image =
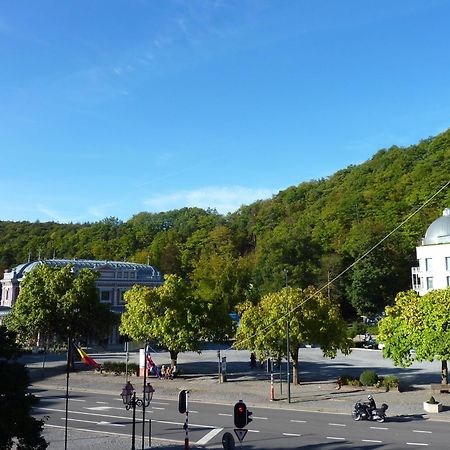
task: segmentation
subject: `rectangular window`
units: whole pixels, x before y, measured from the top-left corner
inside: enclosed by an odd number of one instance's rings
[[[426,258],[425,261],[426,271],[431,271],[432,269],[432,258]]]
[[[449,271],[450,271],[450,257],[446,257],[445,260],[446,258],[446,270]]]
[[[447,276],[447,287],[450,287],[450,276]]]
[[[427,290],[429,290],[433,289],[433,277],[427,277]]]
[[[104,290],[100,292],[100,301],[105,303],[108,302],[108,304],[111,300],[111,292],[106,290]]]
[[[123,304],[125,303],[124,295],[126,291],[125,290],[121,290],[123,291],[120,291],[120,303]]]

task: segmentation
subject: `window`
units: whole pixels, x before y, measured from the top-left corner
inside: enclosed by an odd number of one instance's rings
[[[121,304],[125,303],[124,294],[128,291],[124,290],[121,290],[120,293],[120,302]]]
[[[450,276],[447,276],[447,287],[450,287]]]
[[[431,271],[432,269],[432,258],[426,258],[425,261],[425,265],[426,271]]]
[[[450,271],[450,257],[447,257],[445,258],[446,262],[446,270],[449,271]]]
[[[103,302],[110,302],[111,300],[111,292],[107,290],[104,290],[100,292],[100,301]]]
[[[426,282],[427,280],[427,290],[429,290],[433,289],[433,277],[427,277]]]

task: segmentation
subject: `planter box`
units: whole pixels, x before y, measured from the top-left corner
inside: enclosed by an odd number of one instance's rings
[[[442,411],[442,403],[438,403],[434,404],[426,402],[423,403],[424,409],[425,411],[429,413],[438,413]]]

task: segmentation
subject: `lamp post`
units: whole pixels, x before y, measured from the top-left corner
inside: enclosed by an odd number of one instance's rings
[[[149,406],[155,391],[151,384],[147,383],[144,388],[143,399],[136,397],[136,392],[133,386],[129,380],[123,388],[121,395],[125,406],[127,410],[133,409],[132,424],[132,442],[131,449],[135,450],[135,437],[136,415],[136,407],[147,407]]]
[[[287,391],[288,403],[291,403],[290,380],[290,335],[289,318],[289,314],[288,291],[288,273],[287,269],[284,269],[285,274],[286,294],[286,323],[287,357]]]

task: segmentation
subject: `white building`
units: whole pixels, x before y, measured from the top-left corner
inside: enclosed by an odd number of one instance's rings
[[[20,292],[20,285],[26,274],[38,266],[43,264],[53,267],[59,268],[71,265],[76,272],[84,268],[93,269],[99,273],[96,283],[100,302],[107,304],[114,313],[121,315],[125,310],[123,294],[136,284],[151,287],[157,287],[163,284],[163,274],[152,266],[143,264],[113,261],[51,259],[30,262],[20,265],[10,270],[5,271],[3,279],[1,281],[0,322],[14,304]],[[116,326],[114,326],[110,338],[110,343],[116,343],[120,340]]]
[[[433,289],[444,289],[450,286],[450,209],[446,208],[443,212],[443,215],[434,221],[428,228],[422,241],[422,245],[416,247],[416,251],[419,267],[412,267],[412,283],[413,289],[422,295]]]

